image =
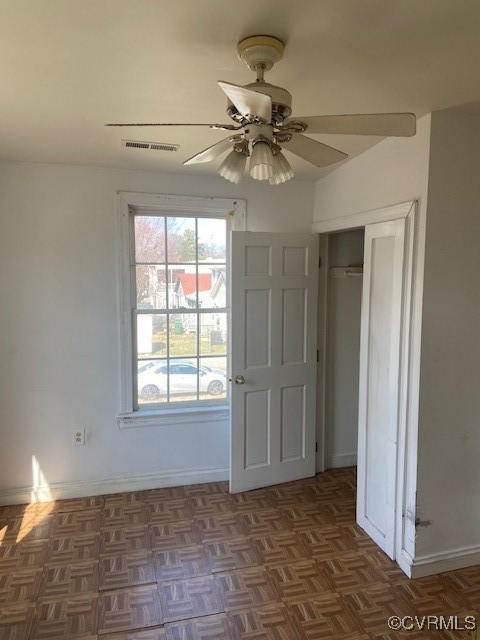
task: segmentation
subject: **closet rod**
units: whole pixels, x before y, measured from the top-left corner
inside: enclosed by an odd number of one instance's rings
[[[363,275],[363,266],[337,266],[329,268],[330,277],[335,278],[341,278],[362,277]]]

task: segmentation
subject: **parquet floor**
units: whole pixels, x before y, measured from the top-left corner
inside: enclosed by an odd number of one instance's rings
[[[354,640],[406,638],[452,638],[471,637],[465,632],[388,632],[386,621],[390,615],[474,614],[480,607],[480,567],[410,581],[355,524],[355,470],[331,470],[314,478],[231,496],[225,482],[0,508],[0,640],[54,640],[58,639],[109,640]]]

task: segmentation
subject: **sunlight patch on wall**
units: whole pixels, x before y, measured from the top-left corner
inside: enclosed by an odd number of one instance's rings
[[[32,455],[32,482],[31,503],[51,501],[52,497],[48,482],[35,455]]]
[[[32,487],[30,504],[26,505],[23,513],[22,522],[16,540],[17,543],[26,537],[44,518],[50,514],[54,507],[54,504],[48,483],[38,461],[34,455],[32,455]]]

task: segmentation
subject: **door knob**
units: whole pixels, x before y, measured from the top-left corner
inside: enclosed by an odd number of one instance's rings
[[[234,379],[234,382],[237,384],[245,384],[245,379],[243,375],[236,375]]]

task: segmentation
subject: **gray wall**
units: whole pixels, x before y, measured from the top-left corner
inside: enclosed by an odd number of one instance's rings
[[[432,113],[425,266],[419,424],[418,493],[419,516],[431,521],[431,526],[417,529],[417,555],[427,554],[480,545],[480,341],[479,337],[480,315],[480,116],[452,111]]]

